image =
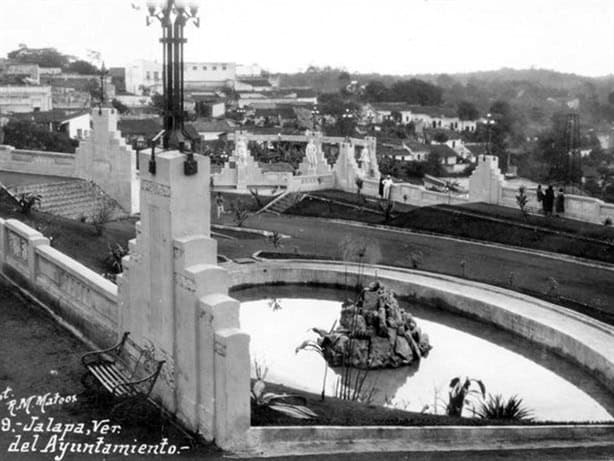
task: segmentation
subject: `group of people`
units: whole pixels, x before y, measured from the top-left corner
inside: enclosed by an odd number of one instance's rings
[[[545,216],[552,216],[554,211],[558,217],[565,212],[565,199],[563,190],[561,187],[555,197],[553,186],[549,185],[545,192],[542,189],[541,185],[538,185],[536,192],[538,202],[541,202],[543,212]]]

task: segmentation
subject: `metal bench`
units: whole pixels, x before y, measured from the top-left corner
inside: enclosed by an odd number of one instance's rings
[[[111,414],[127,403],[134,403],[148,398],[159,375],[164,362],[153,359],[151,352],[140,347],[129,337],[129,332],[125,332],[119,343],[107,349],[93,351],[85,354],[80,358],[86,370],[81,380],[85,387],[91,389],[95,387],[109,395],[117,402],[113,407]]]

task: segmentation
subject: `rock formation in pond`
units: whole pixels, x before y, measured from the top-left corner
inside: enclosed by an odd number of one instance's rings
[[[392,290],[383,286],[377,281],[362,291],[356,303],[347,302],[343,305],[338,327],[330,333],[319,329],[314,329],[320,336],[318,343],[327,362],[334,367],[348,365],[361,369],[392,368],[408,365],[427,356],[431,347],[428,337],[417,325],[412,315],[399,306]]]

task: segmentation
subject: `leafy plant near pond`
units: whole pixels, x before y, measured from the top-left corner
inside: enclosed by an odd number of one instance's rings
[[[22,214],[29,215],[31,211],[35,205],[39,205],[41,201],[42,196],[38,194],[26,193],[22,193],[19,197],[18,202],[19,210]]]
[[[257,209],[261,209],[264,205],[261,198],[258,190],[254,188],[249,188],[249,191],[255,202]]]
[[[244,202],[239,200],[235,203],[231,205],[231,211],[234,223],[239,227],[242,227],[243,223],[251,216]]]
[[[471,379],[467,377],[463,380],[459,377],[454,377],[449,384],[449,398],[446,410],[447,416],[461,416],[465,405],[471,405],[475,410],[475,395],[480,396],[483,400],[485,397],[485,386],[481,380]],[[479,390],[472,388],[473,382],[477,385]]]
[[[281,242],[282,240],[282,236],[279,232],[275,231],[270,235],[269,234],[268,239],[271,244],[272,244],[274,248],[281,248],[282,246]]]
[[[519,420],[528,421],[533,419],[531,411],[524,406],[522,399],[516,396],[511,396],[506,402],[502,395],[498,394],[495,395],[489,394],[488,399],[482,403],[477,411],[478,416],[484,419],[502,420],[521,421]]]
[[[320,345],[316,341],[312,340],[306,340],[300,345],[295,349],[295,353],[302,351],[312,351],[317,353],[323,358],[324,358],[323,351]],[[324,361],[324,374],[321,393],[321,400],[324,401],[325,399],[325,394],[326,384],[327,378],[328,366],[325,360]],[[335,319],[329,333],[333,331],[336,325],[337,321]],[[317,332],[314,328],[313,330]]]
[[[290,403],[291,400],[306,402],[305,398],[301,396],[290,394],[278,394],[269,392],[265,392],[266,386],[264,380],[268,372],[268,368],[264,367],[256,361],[254,361],[256,376],[256,380],[251,391],[251,400],[255,405],[266,407],[294,418],[301,419],[309,419],[317,417],[317,414],[305,406],[300,404]]]
[[[528,206],[528,197],[526,194],[526,190],[524,186],[520,186],[518,190],[518,194],[516,196],[516,201],[525,220],[528,220],[529,215]]]

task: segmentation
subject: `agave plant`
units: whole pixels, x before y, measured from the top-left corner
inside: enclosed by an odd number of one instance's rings
[[[480,395],[484,400],[485,396],[485,386],[481,380],[471,379],[466,377],[464,381],[459,377],[454,377],[449,384],[449,400],[446,409],[447,415],[461,417],[464,405],[473,403],[471,399],[474,395]],[[475,389],[472,389],[472,383],[478,384],[479,391]]]
[[[477,413],[482,419],[487,419],[521,421],[522,420],[529,421],[533,419],[532,415],[532,411],[524,407],[522,399],[515,395],[511,396],[506,402],[502,395],[498,394],[495,395],[489,394],[487,400],[482,403]]]
[[[255,405],[269,408],[294,418],[301,419],[309,419],[317,417],[317,414],[310,409],[303,405],[288,402],[288,400],[300,400],[306,403],[305,397],[285,393],[279,394],[269,392],[265,392],[266,386],[264,379],[268,371],[266,367],[262,367],[255,360],[256,380],[251,391],[251,398]]]

